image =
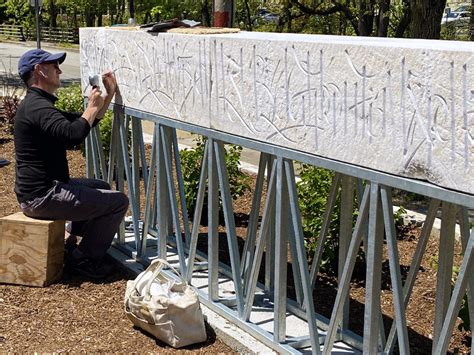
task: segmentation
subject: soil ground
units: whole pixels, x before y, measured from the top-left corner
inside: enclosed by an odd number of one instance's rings
[[[78,276],[66,276],[57,283],[45,288],[40,288],[11,285],[0,285],[0,353],[64,353],[68,352],[103,353],[205,353],[232,353],[232,349],[217,339],[212,328],[208,327],[208,338],[206,342],[179,350],[175,350],[133,327],[123,311],[123,300],[127,281],[131,276],[118,268],[116,272],[103,282],[97,283]],[[9,160],[13,163],[0,169],[0,216],[5,216],[20,210],[13,190],[14,178],[14,148],[11,135],[0,133],[0,156]],[[69,156],[71,175],[77,177],[84,175],[85,167],[84,160],[79,151],[71,151]]]
[[[168,352],[175,351],[133,328],[123,312],[122,304],[127,275],[118,269],[116,274],[103,283],[94,283],[78,277],[65,278],[58,283],[46,288],[35,288],[0,284],[0,351],[19,352],[138,352]],[[439,246],[437,237],[431,235],[407,311],[411,352],[415,354],[431,354],[436,282],[436,265]],[[13,162],[0,170],[0,217],[20,210],[13,191],[14,173],[14,149],[11,135],[1,132],[0,137],[0,156]],[[350,315],[350,328],[359,334],[363,333],[364,301],[364,266],[361,262],[356,267],[351,285]],[[314,293],[317,312],[329,317],[335,297],[337,284],[335,276],[336,270],[319,275]],[[409,227],[400,231],[398,244],[402,274],[406,277],[414,250],[418,241],[420,228]],[[393,318],[392,295],[388,264],[385,258],[382,277],[382,307],[386,332],[390,327]],[[237,233],[241,246],[246,234],[246,221],[251,205],[251,193],[235,200],[234,209],[238,218]],[[233,352],[230,348],[216,339],[212,330],[208,328],[209,338],[206,343],[184,350],[192,352]],[[468,353],[471,334],[456,327],[449,348],[451,353]],[[69,153],[71,176],[82,176],[85,169],[84,160],[78,150]],[[460,264],[460,244],[456,243],[456,265]],[[225,252],[225,237],[219,250]],[[291,265],[287,276],[291,280]],[[293,292],[290,285],[289,296]]]

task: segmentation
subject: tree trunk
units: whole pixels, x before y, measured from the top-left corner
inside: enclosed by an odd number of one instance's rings
[[[58,27],[57,24],[57,17],[58,13],[57,12],[57,8],[54,0],[50,0],[49,5],[50,24],[50,27]]]
[[[278,20],[276,28],[276,32],[283,32],[283,30],[286,23],[287,26],[287,32],[291,32],[292,23],[291,13],[291,9],[292,5],[290,1],[286,1],[283,8],[281,12],[281,15]]]
[[[95,17],[95,16],[92,11],[88,10],[90,11],[85,11],[84,17],[85,16],[86,27],[94,27]]]
[[[250,7],[248,1],[249,0],[244,0],[245,9],[246,19],[246,28],[248,31],[252,31],[253,27],[252,24]]]
[[[471,7],[470,22],[469,26],[470,36],[470,41],[474,41],[474,0],[471,0]]]
[[[129,0],[129,12],[130,18],[135,18],[135,13],[134,0]]]
[[[389,19],[390,4],[390,0],[378,0],[379,4],[379,13],[377,17],[377,36],[380,37],[387,37],[388,33]]]
[[[125,9],[125,0],[120,0],[119,2],[117,14],[116,18],[117,22],[115,23],[122,23],[123,21],[123,16]]]
[[[77,12],[78,11],[74,10],[73,15],[73,28],[78,28],[79,26],[78,21]]]
[[[202,0],[201,14],[202,18],[202,22],[204,26],[209,27],[211,26],[211,17],[210,13],[208,0]]]
[[[410,33],[410,37],[414,38],[433,39],[439,39],[441,30],[441,21],[446,4],[446,0],[410,0],[411,16]]]
[[[395,36],[396,38],[400,38],[404,37],[405,32],[409,25],[411,21],[411,8],[410,10],[409,0],[404,0],[403,3],[403,14],[395,30]]]
[[[143,22],[145,24],[149,23],[150,21],[151,23],[151,16],[150,11],[146,11],[145,16]]]
[[[374,8],[372,0],[359,0],[359,19],[358,28],[359,36],[369,36],[373,33],[374,12]]]

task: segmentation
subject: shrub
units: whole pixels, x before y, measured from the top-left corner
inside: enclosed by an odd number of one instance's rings
[[[297,184],[297,190],[299,201],[306,247],[306,251],[315,251],[318,238],[323,221],[323,217],[331,187],[332,178],[334,173],[331,171],[313,166],[308,164],[300,164],[299,176],[301,180]],[[337,243],[337,236],[339,221],[340,200],[338,198],[332,215],[327,238],[323,250],[321,269],[323,269],[336,259]]]
[[[57,94],[58,99],[55,104],[56,108],[64,111],[75,112],[81,112],[85,109],[83,104],[84,100],[82,93],[81,87],[78,85],[71,85],[66,87],[58,89]]]
[[[58,89],[57,94],[58,99],[55,105],[58,109],[65,111],[74,112],[82,112],[84,109],[84,99],[80,85],[71,85],[66,87]],[[113,115],[111,110],[108,110],[103,118],[100,122],[99,127],[100,135],[104,150],[104,153],[108,156],[110,145],[112,125],[112,119]],[[84,150],[81,146],[81,149],[84,153]]]
[[[2,102],[3,110],[3,114],[0,118],[0,126],[8,133],[13,134],[14,120],[18,107],[21,101],[16,95],[13,96],[7,96],[3,97]]]
[[[196,146],[188,149],[184,149],[180,151],[180,157],[182,168],[187,209],[189,216],[193,217],[197,196],[201,169],[201,165],[206,141],[205,137],[200,136],[195,139]],[[226,147],[225,158],[229,178],[230,192],[233,199],[236,199],[241,196],[247,191],[250,190],[249,177],[239,170],[239,163],[242,147],[234,145],[229,145]],[[203,212],[204,221],[207,216],[204,207]],[[207,196],[207,192],[204,203],[206,206]]]

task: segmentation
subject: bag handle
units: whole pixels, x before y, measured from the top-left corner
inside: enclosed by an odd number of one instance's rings
[[[151,271],[154,274],[156,270],[156,269],[160,269],[160,272],[163,267],[163,264],[158,262],[159,259],[156,259],[151,262],[151,263],[139,276],[134,282],[135,290],[138,291],[137,286],[139,282],[143,278],[147,271]],[[155,276],[150,279],[153,280],[157,276]]]
[[[145,288],[145,291],[144,296],[148,298],[151,296],[150,293],[150,289],[153,282],[157,277],[160,273],[165,265],[169,267],[180,279],[183,284],[188,285],[187,281],[186,281],[176,269],[164,259],[159,258],[154,260],[153,260],[149,268],[152,268],[152,265],[154,270],[152,276],[149,280]]]

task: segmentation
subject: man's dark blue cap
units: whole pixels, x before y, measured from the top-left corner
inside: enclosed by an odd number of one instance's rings
[[[18,71],[21,78],[24,78],[26,74],[33,70],[36,64],[41,64],[47,62],[58,62],[59,64],[63,63],[66,57],[66,52],[61,52],[53,54],[48,52],[41,49],[34,49],[26,52],[20,57],[18,65]]]

